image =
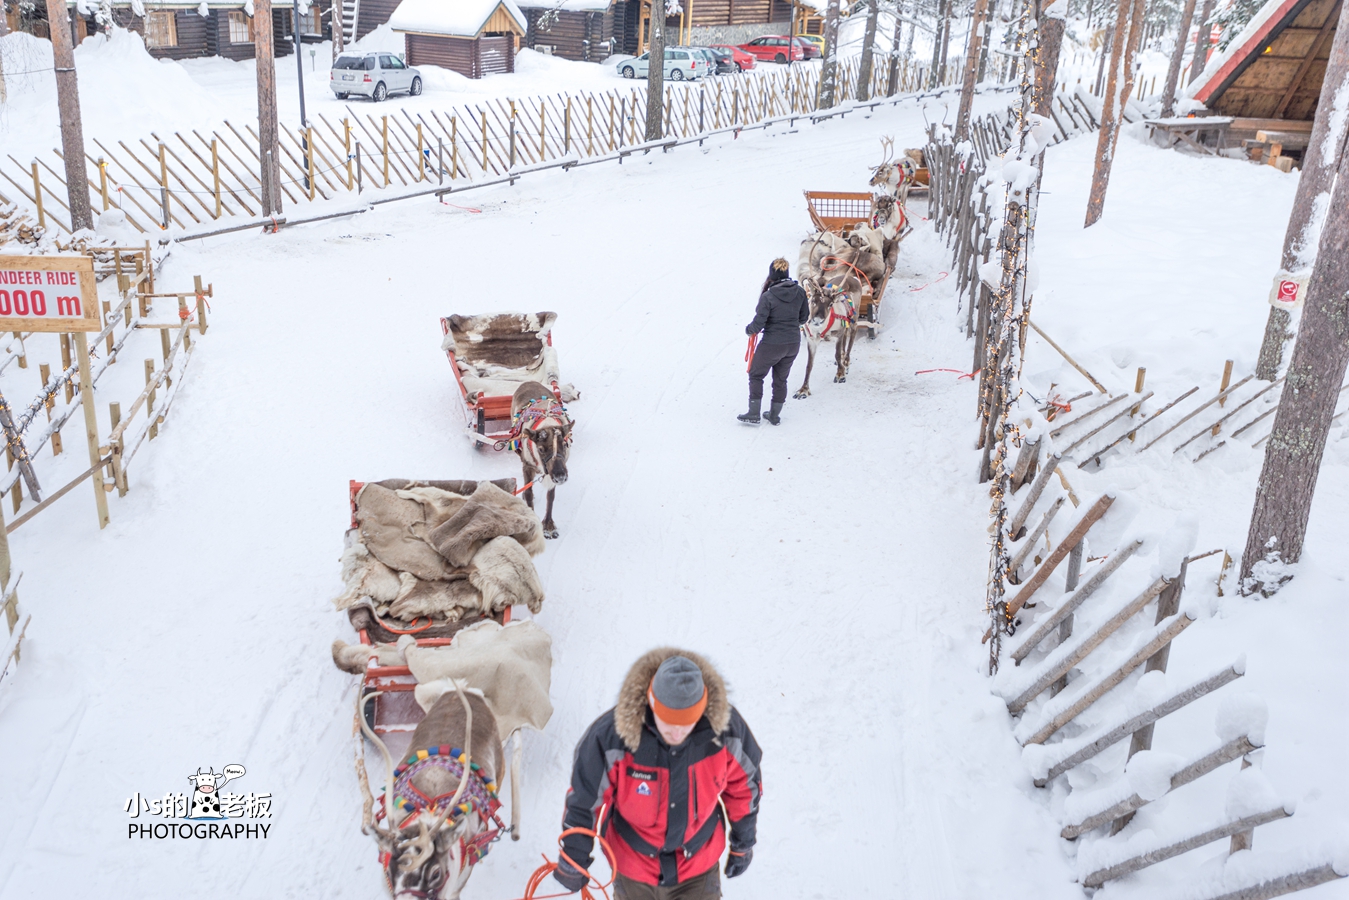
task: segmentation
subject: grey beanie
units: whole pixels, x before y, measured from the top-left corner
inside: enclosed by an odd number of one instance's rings
[[[687,709],[696,705],[704,698],[705,688],[701,670],[694,662],[683,656],[674,656],[665,660],[656,671],[651,687],[652,693],[657,701],[670,709],[679,710]]]

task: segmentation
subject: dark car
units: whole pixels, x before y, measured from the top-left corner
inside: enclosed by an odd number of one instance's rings
[[[713,55],[716,64],[715,71],[717,75],[738,73],[739,69],[735,61],[733,54],[727,50],[715,48],[706,48]]]
[[[821,46],[808,38],[801,36],[797,36],[793,39],[796,44],[802,48],[804,55],[804,59],[808,60],[821,58],[822,54]]]
[[[800,46],[791,43],[789,37],[785,36],[767,36],[756,38],[744,44],[738,45],[739,49],[753,56],[758,60],[775,62],[780,64],[804,59],[804,51]]]

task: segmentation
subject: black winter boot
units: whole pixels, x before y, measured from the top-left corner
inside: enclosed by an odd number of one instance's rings
[[[773,402],[770,407],[770,411],[764,415],[765,419],[775,426],[780,425],[780,413],[784,405],[782,402]]]
[[[761,419],[760,412],[762,403],[762,399],[753,399],[749,401],[749,408],[747,412],[737,416],[738,420],[746,424],[760,424]]]

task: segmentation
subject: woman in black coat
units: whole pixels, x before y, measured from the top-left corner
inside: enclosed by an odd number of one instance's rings
[[[749,368],[749,410],[736,418],[747,424],[759,424],[765,377],[772,371],[772,400],[770,411],[763,417],[775,425],[780,424],[780,413],[787,395],[787,378],[800,346],[800,327],[809,319],[809,302],[804,289],[789,277],[789,264],[784,258],[778,258],[773,261],[760,295],[754,319],[745,329],[748,336],[763,332]]]

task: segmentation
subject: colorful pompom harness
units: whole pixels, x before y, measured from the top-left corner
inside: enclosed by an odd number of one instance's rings
[[[506,438],[496,443],[493,449],[519,451],[522,432],[526,429],[535,430],[540,423],[548,419],[557,419],[560,424],[564,424],[569,420],[566,408],[561,402],[551,397],[535,399],[514,414],[510,431]],[[569,432],[565,440],[570,445],[571,437]]]
[[[411,753],[393,772],[393,807],[410,813],[398,826],[406,828],[424,813],[434,816],[439,814],[441,805],[453,799],[454,791],[430,798],[412,783],[412,779],[425,768],[439,768],[458,778],[463,779],[466,755],[462,749],[443,745]],[[471,773],[457,806],[445,820],[452,825],[458,824],[462,818],[475,809],[484,822],[491,820],[497,828],[485,831],[466,842],[461,839],[463,858],[470,865],[474,865],[486,856],[491,843],[495,842],[505,828],[497,814],[501,804],[497,796],[499,786],[483,777],[478,763],[470,763]],[[382,803],[376,817],[382,817]]]

